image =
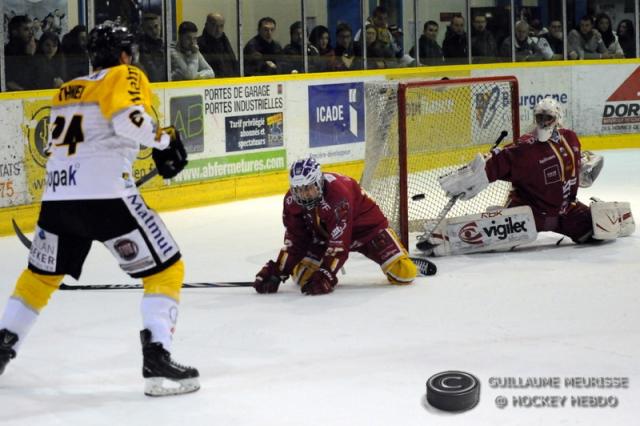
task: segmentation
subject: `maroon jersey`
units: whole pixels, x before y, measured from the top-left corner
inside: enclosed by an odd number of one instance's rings
[[[517,142],[506,146],[503,150],[494,150],[491,156],[487,159],[485,168],[489,181],[501,180],[510,181],[513,185],[512,193],[510,197],[512,201],[511,205],[529,205],[535,215],[556,216],[564,215],[576,199],[580,164],[580,143],[575,133],[567,129],[561,129],[546,142],[540,142],[531,134],[522,135]]]
[[[349,177],[334,173],[323,173],[323,200],[314,209],[307,209],[295,202],[289,190],[284,198],[283,221],[286,229],[285,236],[285,245],[287,246],[288,258],[283,269],[284,274],[290,273],[293,266],[301,260],[312,245],[326,244],[327,252],[331,257],[336,256],[346,259],[349,251],[360,247],[372,240],[380,231],[388,227],[388,221],[375,202],[366,194],[355,180]]]

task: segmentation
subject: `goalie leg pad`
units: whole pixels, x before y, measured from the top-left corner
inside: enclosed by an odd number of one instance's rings
[[[632,234],[635,230],[635,224],[630,207],[630,203],[626,202],[611,202],[594,201],[590,205],[593,229],[593,238],[600,240],[614,239],[620,236],[627,236]]]
[[[308,283],[313,275],[319,268],[322,263],[318,260],[310,257],[306,257],[294,266],[291,276],[294,282],[301,287]]]
[[[500,250],[509,250],[519,245],[535,241],[537,237],[537,231],[533,214],[529,206],[521,206],[448,219],[443,221],[428,240],[432,248],[426,253],[436,256],[443,256],[453,254],[462,254]],[[428,221],[424,226],[429,226]]]

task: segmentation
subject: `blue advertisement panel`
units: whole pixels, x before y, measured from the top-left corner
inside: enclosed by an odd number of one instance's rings
[[[231,152],[283,146],[283,112],[276,113],[249,115],[241,116],[225,117],[226,152]]]
[[[365,138],[364,107],[364,83],[358,83],[351,83],[320,85],[313,85],[308,87],[309,108],[309,126],[310,148],[360,142],[364,142]]]

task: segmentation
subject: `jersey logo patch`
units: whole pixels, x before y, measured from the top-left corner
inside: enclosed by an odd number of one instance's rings
[[[559,167],[558,165],[554,165],[544,169],[543,171],[545,183],[547,185],[560,181],[560,172]]]

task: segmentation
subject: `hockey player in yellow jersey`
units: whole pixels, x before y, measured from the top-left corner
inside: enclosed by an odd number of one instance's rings
[[[166,178],[175,177],[187,163],[186,154],[178,133],[172,128],[159,129],[151,114],[151,93],[148,79],[141,70],[131,65],[133,50],[133,37],[128,29],[107,22],[90,31],[88,46],[94,70],[92,74],[65,83],[54,96],[50,119],[51,124],[47,148],[46,187],[42,198],[41,209],[29,256],[28,268],[23,271],[0,319],[0,375],[19,349],[30,329],[66,274],[78,279],[93,240],[101,241],[117,259],[121,268],[132,277],[142,279],[144,287],[141,310],[144,329],[141,333],[145,395],[156,396],[193,392],[199,389],[198,370],[175,363],[170,356],[172,334],[175,328],[184,269],[179,248],[159,216],[145,204],[132,179],[132,166],[141,145],[153,148],[153,158],[160,175]],[[163,387],[164,378],[176,382],[179,386]]]

